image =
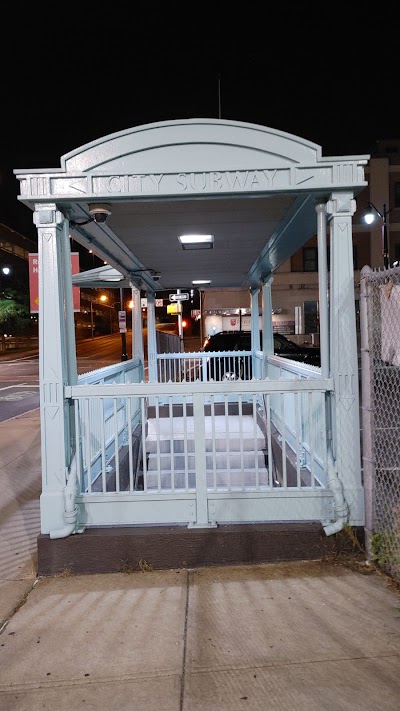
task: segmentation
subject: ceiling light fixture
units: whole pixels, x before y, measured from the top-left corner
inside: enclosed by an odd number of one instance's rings
[[[209,234],[186,234],[184,235],[180,235],[178,238],[181,243],[183,249],[186,250],[193,249],[191,250],[204,249],[213,249],[214,236]]]
[[[211,280],[192,280],[192,284],[195,285],[203,285],[210,284],[211,282]]]

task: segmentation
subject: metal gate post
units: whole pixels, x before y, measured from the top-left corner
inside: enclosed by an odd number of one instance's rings
[[[194,435],[195,459],[196,493],[196,519],[194,523],[189,523],[189,528],[201,528],[216,527],[216,524],[209,521],[207,487],[206,456],[205,427],[204,402],[204,397],[202,393],[193,393],[193,400]]]
[[[363,478],[365,501],[365,544],[369,559],[372,558],[370,547],[370,538],[373,532],[373,499],[374,465],[372,455],[372,440],[373,434],[372,430],[373,424],[371,406],[372,383],[371,378],[371,360],[369,338],[369,319],[367,275],[373,272],[369,266],[364,266],[361,271],[360,288],[360,319],[361,341],[361,370],[362,396],[361,400],[362,426],[362,447],[363,469]]]

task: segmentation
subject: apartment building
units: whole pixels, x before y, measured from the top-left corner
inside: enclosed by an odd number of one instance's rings
[[[400,259],[400,139],[392,140],[378,140],[370,152],[371,157],[366,172],[368,187],[357,196],[357,210],[353,217],[353,254],[356,307],[357,317],[359,310],[359,293],[360,271],[365,265],[375,268],[383,268],[383,216],[386,211],[389,260],[390,265]],[[318,260],[317,239],[316,234],[275,272],[272,285],[273,330],[290,335],[297,342],[318,342],[319,325],[318,304]],[[204,334],[208,335],[223,330],[250,330],[250,299],[247,289],[232,289],[220,290],[209,288],[204,293],[203,304]],[[370,202],[376,210],[376,220],[370,226],[363,221]],[[329,230],[327,239],[328,271],[329,269]]]

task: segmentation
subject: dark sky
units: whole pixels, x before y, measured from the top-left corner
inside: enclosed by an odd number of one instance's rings
[[[367,5],[358,5],[358,15],[345,4],[303,3],[272,6],[267,3],[234,5],[170,3],[161,15],[155,3],[142,10],[135,4],[96,5],[92,14],[78,12],[73,5],[53,5],[52,11],[40,14],[18,5],[3,28],[0,55],[2,69],[1,80],[0,221],[28,237],[35,237],[31,211],[17,202],[18,184],[12,172],[15,168],[58,168],[61,155],[81,145],[105,135],[137,125],[171,119],[194,118],[219,118],[218,79],[221,75],[221,118],[260,124],[298,135],[322,146],[323,156],[371,153],[377,140],[400,138],[398,51],[400,32],[388,2],[367,12]]]

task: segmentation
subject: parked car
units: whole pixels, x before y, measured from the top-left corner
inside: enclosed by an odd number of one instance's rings
[[[251,370],[251,360],[241,356],[225,356],[217,359],[210,359],[208,366],[208,377],[217,380],[229,380],[248,379],[252,377]],[[251,351],[251,332],[223,331],[206,337],[202,348],[202,352],[212,352]],[[274,353],[279,356],[307,364],[320,366],[320,349],[316,347],[301,346],[295,343],[282,334],[274,332]],[[262,333],[260,339],[262,344]]]

